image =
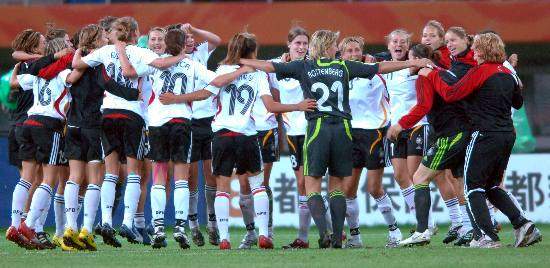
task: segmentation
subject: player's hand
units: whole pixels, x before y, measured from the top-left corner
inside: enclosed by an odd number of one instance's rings
[[[512,66],[512,67],[516,68],[518,63],[518,55],[514,53],[513,55],[512,53],[508,59],[508,61]]]
[[[247,65],[244,65],[242,66],[238,69],[244,73],[249,73],[257,71],[252,67]]]
[[[418,72],[418,76],[419,75],[426,77],[428,76],[431,71],[432,73],[432,69],[428,68],[423,68]]]
[[[424,59],[416,59],[408,60],[412,63],[412,67],[425,68],[423,67],[433,68],[435,65],[432,61],[426,58],[422,58]]]
[[[165,105],[174,104],[176,103],[176,97],[173,93],[169,92],[167,93],[161,94],[159,97],[159,101],[163,104]]]
[[[317,107],[317,103],[316,100],[312,99],[306,99],[298,103],[299,111],[310,112],[314,111]]]
[[[369,54],[365,54],[364,57],[363,62],[366,63],[374,63],[378,62],[376,60],[376,58]]]
[[[125,51],[126,46],[126,42],[118,41],[114,43],[116,51],[118,52],[119,51]]]
[[[403,128],[398,124],[393,124],[395,125],[391,125],[387,132],[387,135],[386,135],[389,140],[396,141],[400,133],[402,132]]]
[[[281,61],[282,63],[286,63],[291,61],[291,58],[289,53],[283,53],[281,57]]]
[[[181,26],[181,30],[185,32],[186,33],[192,33],[193,31],[193,27],[190,23],[186,23]]]

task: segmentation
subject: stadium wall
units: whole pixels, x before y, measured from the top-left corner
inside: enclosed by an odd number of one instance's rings
[[[513,154],[506,174],[505,187],[514,194],[526,212],[528,218],[536,222],[550,223],[550,171],[544,163],[550,163],[550,154]],[[298,216],[296,182],[289,157],[284,156],[273,167],[270,183],[274,198],[274,226],[298,226]],[[10,223],[11,199],[13,188],[18,181],[17,170],[13,167],[8,165],[6,152],[0,152],[0,227],[8,227]],[[359,184],[358,199],[360,210],[360,225],[381,225],[386,224],[376,208],[376,202],[366,194],[366,172],[364,172]],[[385,190],[392,199],[395,215],[400,224],[408,223],[413,224],[415,220],[414,215],[409,213],[400,194],[399,187],[393,179],[392,168],[387,168],[384,174],[383,183]],[[231,184],[231,226],[242,226],[242,220],[239,205],[239,190],[238,181],[235,177]],[[447,209],[437,190],[432,188],[432,209],[437,223],[447,223],[449,218]],[[199,183],[199,217],[201,224],[205,224],[206,220],[203,183]],[[166,213],[166,223],[169,227],[173,223],[174,215],[173,203],[168,201]],[[121,203],[114,216],[114,225],[119,226],[122,220],[123,208]],[[151,219],[150,202],[148,198],[145,210],[147,222]],[[46,226],[54,226],[53,208],[50,212]],[[497,213],[497,219],[507,223],[506,218],[501,213]],[[6,148],[7,140],[3,137],[0,141],[0,147]],[[323,191],[326,192],[326,179],[323,179]],[[203,181],[202,174],[200,180]]]

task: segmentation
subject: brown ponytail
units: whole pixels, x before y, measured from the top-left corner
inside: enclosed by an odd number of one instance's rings
[[[421,58],[425,58],[433,60],[436,58],[436,54],[430,46],[422,44],[418,44],[416,45],[415,45],[410,49],[415,57]]]
[[[65,38],[65,34],[66,36],[68,34],[66,30],[65,29],[55,28],[55,23],[49,22],[47,23],[46,24],[47,32],[45,36],[47,42],[54,39],[57,38]]]
[[[254,54],[257,50],[258,46],[255,35],[247,32],[241,32],[243,33],[238,33],[233,36],[229,42],[228,46],[228,50],[226,58],[220,63],[229,65],[238,64],[241,58],[247,58]]]
[[[91,50],[99,48],[98,47],[98,40],[103,37],[102,36],[102,29],[99,25],[95,24],[91,24],[86,26],[80,30],[79,38],[79,48],[81,48],[85,53],[89,53]]]
[[[124,42],[130,42],[134,41],[137,36],[138,24],[136,20],[134,18],[130,17],[124,17],[117,19],[112,25],[112,29],[116,31],[116,36],[117,40]]]
[[[31,29],[26,29],[20,33],[16,36],[12,43],[12,49],[15,51],[22,51],[29,54],[34,53],[34,51],[40,44],[41,33],[37,31],[35,31]]]

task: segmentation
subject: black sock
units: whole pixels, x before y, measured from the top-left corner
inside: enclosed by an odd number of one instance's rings
[[[495,241],[499,241],[499,237],[495,232],[493,226],[486,201],[486,196],[485,192],[479,191],[474,191],[468,194],[468,201],[475,221],[478,226],[491,240]]]
[[[265,186],[265,189],[268,196],[269,204],[269,218],[268,227],[272,227],[273,221],[273,194],[271,189],[269,186]]]
[[[470,207],[467,203],[466,208],[473,230],[473,236],[474,240],[479,240],[480,237],[481,239],[482,233],[480,229],[476,223],[472,213]]]
[[[428,227],[428,222],[431,205],[431,201],[429,184],[418,184],[414,185],[414,189],[415,196],[414,198],[416,214],[417,224],[417,232],[423,233]]]
[[[529,221],[523,217],[520,212],[515,205],[506,192],[502,189],[498,187],[495,187],[487,191],[487,197],[492,204],[496,207],[504,214],[508,217],[515,229],[519,228],[523,225]]]
[[[323,199],[320,193],[310,193],[308,196],[308,201],[307,201],[311,216],[313,219],[318,229],[321,239],[325,234],[327,230],[327,225],[325,217],[326,210]]]
[[[333,232],[333,240],[335,245],[340,245],[341,247],[342,241],[342,235],[344,224],[346,212],[346,200],[343,192],[337,190],[333,191],[329,194],[330,198],[329,200],[331,216]]]

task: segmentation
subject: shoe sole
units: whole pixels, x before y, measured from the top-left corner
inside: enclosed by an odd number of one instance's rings
[[[139,244],[140,242],[138,241],[133,233],[132,234],[128,234],[129,232],[131,233],[131,231],[123,229],[121,229],[120,232],[119,231],[121,237],[126,238],[127,241],[132,244]]]
[[[79,237],[79,240],[86,246],[86,250],[93,251],[97,251],[97,245],[94,245],[90,243],[88,243],[88,239],[83,239]]]
[[[542,236],[539,232],[535,237],[534,239],[529,239],[532,241],[528,241],[525,246],[526,247],[533,245],[542,241]]]
[[[189,249],[190,247],[189,243],[185,238],[181,237],[177,238],[175,238],[176,242],[178,242],[179,245],[181,249]]]
[[[417,242],[405,244],[401,244],[402,247],[408,247],[421,246],[425,246],[431,243],[429,242],[431,241],[420,241],[422,242]]]
[[[204,237],[203,237],[201,233],[198,233],[197,236],[193,236],[193,242],[196,246],[201,247],[205,245]]]

